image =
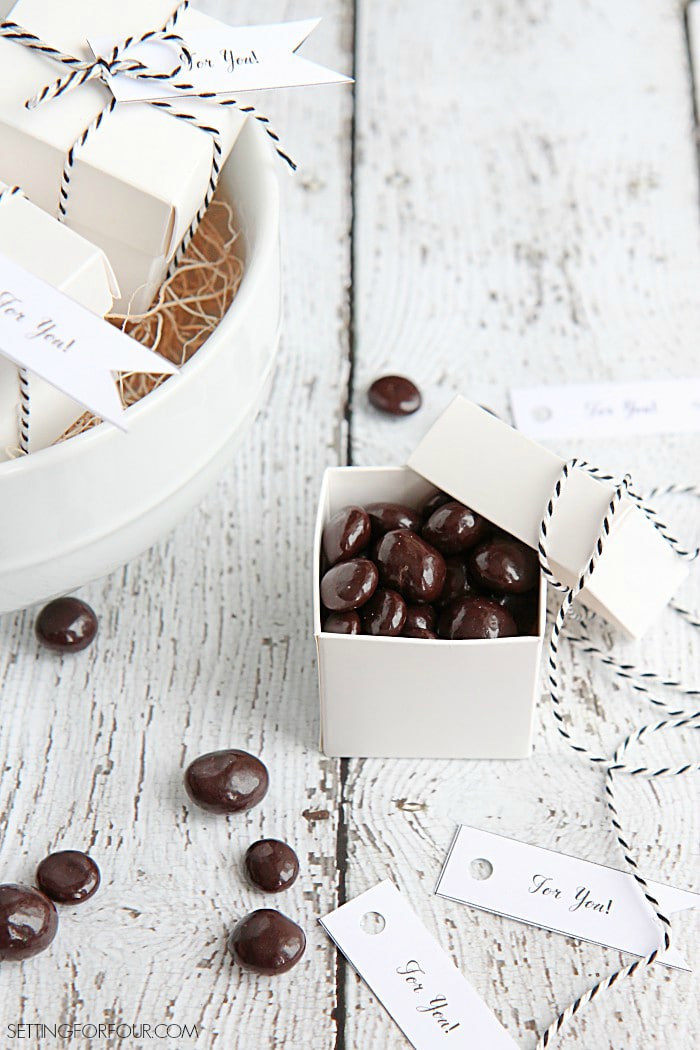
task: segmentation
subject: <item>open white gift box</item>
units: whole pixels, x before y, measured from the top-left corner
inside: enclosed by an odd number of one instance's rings
[[[204,198],[211,174],[212,138],[188,122],[143,102],[128,102],[106,114],[99,127],[76,152],[66,207],[66,223],[106,252],[122,290],[118,310],[139,313],[149,307],[164,278],[170,261]],[[39,52],[0,37],[0,180],[21,186],[31,200],[52,215],[58,214],[62,175],[67,153],[110,100],[110,93],[100,81],[89,81],[28,111],[24,104],[45,86],[54,83],[66,70]],[[63,0],[54,4],[41,0],[0,1],[0,15],[81,60],[93,59],[86,37],[106,35],[119,40],[161,27],[173,12],[175,0]],[[219,129],[223,161],[228,156],[246,119],[240,112],[184,96],[177,108]],[[179,34],[213,25],[208,17],[189,8],[178,23]]]
[[[546,585],[541,578],[538,637],[453,641],[341,635],[323,632],[319,592],[322,530],[330,517],[346,505],[395,500],[419,509],[437,488],[445,491],[530,546],[536,549],[541,519],[564,462],[478,406],[460,397],[449,406],[402,468],[332,468],[326,471],[321,492],[314,547],[314,627],[317,645],[321,711],[321,748],[327,755],[348,757],[523,758],[530,754],[545,619]],[[640,636],[663,610],[688,570],[644,514],[629,500],[616,515],[616,522],[582,602],[629,635]],[[590,556],[613,490],[612,486],[574,470],[562,493],[548,531],[550,566],[564,584],[572,585]]]

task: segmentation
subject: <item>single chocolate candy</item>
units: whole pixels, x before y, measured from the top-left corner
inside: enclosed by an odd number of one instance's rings
[[[272,976],[288,972],[299,962],[305,952],[306,940],[304,932],[298,924],[278,911],[267,909],[260,909],[249,914],[236,925],[228,938],[228,950],[236,961],[245,969],[257,974]]]
[[[40,890],[54,901],[63,904],[77,904],[87,900],[94,895],[100,884],[100,873],[97,864],[86,854],[79,851],[67,850],[50,854],[38,866],[36,878]]]
[[[471,639],[489,639],[513,637],[518,634],[517,626],[511,615],[495,601],[481,597],[468,597],[450,605],[442,612],[438,624],[438,636],[442,639],[450,640]]]
[[[406,619],[404,627],[404,635],[409,630],[413,629],[434,631],[436,619],[436,613],[434,607],[429,604],[423,604],[421,605],[411,605],[407,607],[406,614]]]
[[[421,517],[415,510],[402,504],[382,502],[368,504],[366,508],[370,520],[373,537],[379,537],[389,531],[401,528],[405,528],[417,531],[421,524]]]
[[[185,787],[189,796],[198,806],[212,813],[229,814],[247,811],[261,802],[268,790],[269,778],[267,769],[260,759],[245,751],[236,749],[226,749],[205,754],[192,761],[185,773]]]
[[[266,893],[278,893],[290,887],[295,881],[299,873],[299,863],[297,855],[290,845],[280,840],[272,839],[263,839],[251,844],[245,855],[244,864],[247,875],[252,884]]]
[[[469,577],[465,556],[456,555],[445,558],[446,568],[445,580],[438,604],[443,606],[476,593],[475,589]]]
[[[403,598],[395,591],[379,587],[372,598],[362,607],[361,616],[364,632],[369,635],[398,636],[403,629],[406,619],[406,604]]]
[[[434,495],[427,500],[422,509],[422,516],[424,521],[428,520],[435,510],[444,504],[453,501],[453,497],[442,491],[437,491]]]
[[[456,501],[451,501],[437,508],[423,526],[422,535],[429,543],[446,555],[459,553],[473,546],[483,535],[486,529],[486,523],[484,519],[469,508]]]
[[[35,624],[35,632],[38,640],[45,646],[58,652],[76,652],[87,648],[92,642],[97,634],[98,622],[96,615],[89,605],[82,600],[72,597],[64,597],[52,601],[41,610]]]
[[[538,631],[539,596],[538,588],[524,594],[510,594],[494,595],[494,600],[509,612],[515,621],[521,634],[526,635],[536,635]]]
[[[332,611],[345,611],[357,609],[370,599],[377,587],[379,580],[377,568],[369,559],[354,559],[333,566],[324,575],[321,581],[321,599],[325,607]]]
[[[414,383],[406,377],[393,375],[388,375],[375,380],[371,385],[368,392],[369,399],[372,405],[379,410],[388,414],[400,416],[412,414],[421,407],[422,400],[420,392]]]
[[[329,633],[356,635],[361,633],[361,621],[358,612],[352,611],[330,613],[326,618],[323,624],[323,631]]]
[[[402,633],[402,637],[418,639],[437,639],[437,635],[433,630],[417,627],[406,627]]]
[[[533,550],[514,538],[498,537],[485,541],[470,553],[469,567],[476,582],[486,589],[502,593],[520,594],[528,591],[535,587],[539,578],[539,565],[537,555]]]
[[[371,537],[370,519],[366,511],[358,506],[348,506],[334,515],[325,526],[323,533],[323,549],[330,566],[353,558],[363,550],[369,542]]]
[[[0,888],[0,961],[18,961],[29,958],[45,950],[52,943],[58,928],[58,914],[53,902],[41,892],[31,887],[15,884],[2,884]]]
[[[412,603],[430,603],[440,596],[445,577],[445,562],[443,556],[415,533],[409,530],[399,529],[386,533],[379,542],[377,549],[377,561],[382,581],[385,585],[400,592],[402,596]]]

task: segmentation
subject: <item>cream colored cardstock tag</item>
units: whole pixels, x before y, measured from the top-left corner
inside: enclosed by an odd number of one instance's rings
[[[415,914],[392,882],[385,880],[320,920],[326,931],[357,972],[365,981],[416,1050],[433,1050],[437,1048],[505,1050],[514,1050],[516,1044]]]
[[[124,429],[124,412],[114,378],[116,372],[138,372],[175,375],[177,368],[159,354],[152,352],[46,282],[38,278],[0,253],[0,353],[17,365],[40,377],[102,419]]]
[[[452,843],[435,891],[438,895],[545,929],[639,956],[648,956],[661,941],[659,925],[632,874],[462,825]],[[700,895],[647,880],[665,915],[700,906]],[[689,965],[675,946],[658,959],[669,966],[689,970]]]

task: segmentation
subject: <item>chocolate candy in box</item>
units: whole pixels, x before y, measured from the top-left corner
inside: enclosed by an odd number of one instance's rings
[[[326,523],[345,507],[392,501],[419,510],[440,489],[534,550],[537,546],[540,524],[564,461],[476,405],[459,396],[443,413],[411,456],[406,467],[344,467],[328,469],[324,477],[317,520],[314,559],[314,615],[321,707],[321,748],[327,755],[352,757],[525,758],[532,752],[534,706],[540,687],[541,653],[545,627],[546,583],[541,577],[535,633],[510,637],[451,639],[340,634],[324,631],[320,592],[323,534]],[[626,498],[614,519],[612,532],[582,601],[627,635],[643,635],[662,611],[687,573],[687,567],[633,502]],[[556,576],[569,587],[589,560],[614,488],[581,471],[573,471],[563,489],[548,530],[550,563]]]

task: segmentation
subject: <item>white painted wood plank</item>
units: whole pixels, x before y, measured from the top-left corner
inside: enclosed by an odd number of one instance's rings
[[[269,403],[219,486],[170,538],[121,573],[82,592],[102,617],[100,637],[92,650],[64,661],[38,648],[33,638],[31,613],[0,620],[0,670],[3,710],[0,732],[1,881],[29,881],[46,851],[59,847],[90,848],[102,869],[104,884],[98,896],[81,908],[62,910],[60,933],[50,952],[20,966],[2,965],[0,1046],[10,1022],[172,1022],[202,1027],[199,1039],[166,1040],[158,1045],[173,1047],[276,1047],[327,1050],[335,1044],[335,953],[315,920],[336,905],[337,763],[319,756],[316,687],[309,594],[309,546],[321,471],[344,454],[343,417],[347,378],[347,314],[351,91],[334,87],[270,94],[259,101],[302,166],[295,180],[281,167],[287,329]],[[245,885],[239,866],[247,845],[262,834],[285,837],[299,852],[303,872],[296,886],[273,904],[302,922],[309,936],[308,955],[293,975],[276,981],[245,976],[224,957],[224,930],[247,911],[271,902]],[[195,755],[222,746],[241,746],[261,755],[271,769],[271,792],[252,814],[230,822],[205,816],[188,805],[182,787],[182,769]],[[307,51],[341,70],[352,66],[352,3],[330,0],[322,6],[326,18]],[[204,6],[212,13],[245,23],[309,16],[301,2],[211,0]],[[100,1047],[144,1044],[102,1039]]]
[[[451,0],[435,5],[389,1],[360,5],[356,254],[357,344],[353,409],[353,458],[357,464],[401,463],[443,405],[458,391],[505,411],[509,384],[680,376],[698,373],[700,250],[692,99],[681,5],[670,1],[468,4]],[[537,1033],[565,1005],[620,962],[616,953],[570,941],[432,897],[434,883],[456,823],[462,821],[606,863],[622,863],[605,814],[600,773],[564,750],[544,698],[539,707],[536,755],[526,763],[353,761],[345,793],[349,812],[348,896],[389,875],[395,880],[521,1046],[534,1047]],[[562,1046],[616,1050],[671,1045],[689,1050],[700,1042],[700,1018],[691,975],[658,971],[601,998],[559,1041]],[[620,807],[644,871],[680,885],[697,888],[698,786],[689,778],[664,784],[619,784]],[[565,668],[572,722],[585,736],[611,751],[629,727],[656,718],[580,657],[566,655]],[[618,471],[630,468],[643,485],[666,477],[697,478],[697,437],[587,443],[586,457]],[[700,646],[669,616],[643,645],[623,648],[626,657],[700,681]],[[353,975],[347,978],[347,1046],[372,1050],[405,1045],[401,1036]],[[409,373],[426,392],[425,408],[409,420],[382,420],[366,405],[365,390],[372,378],[389,370]],[[678,941],[698,965],[696,914],[677,922]],[[687,589],[690,603],[700,607],[697,573]],[[681,514],[689,526],[698,522],[695,508]],[[573,454],[575,442],[560,442],[561,453]]]

